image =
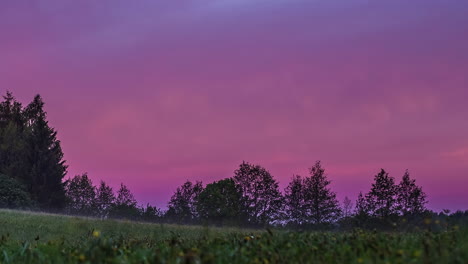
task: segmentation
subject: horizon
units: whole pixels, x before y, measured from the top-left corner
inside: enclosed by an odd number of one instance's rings
[[[50,124],[57,130],[69,169],[68,177],[87,172],[96,185],[102,179],[115,188],[122,182],[130,188],[140,204],[148,203],[164,208],[175,189],[186,180],[208,183],[229,177],[243,160],[265,167],[280,183],[281,192],[295,173],[304,176],[316,160],[321,160],[341,203],[346,195],[354,202],[359,192],[368,192],[375,174],[382,168],[399,182],[406,169],[427,194],[430,210],[468,210],[468,176],[468,104],[468,34],[468,3],[452,0],[441,3],[435,0],[368,4],[358,0],[345,2],[292,0],[215,1],[164,3],[145,0],[132,5],[124,1],[79,2],[55,0],[46,3],[38,1],[0,2],[0,58],[0,84],[2,95],[9,89],[22,104],[30,102],[35,94],[43,96]]]

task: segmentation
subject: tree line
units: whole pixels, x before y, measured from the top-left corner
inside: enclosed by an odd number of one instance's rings
[[[342,204],[337,200],[335,192],[330,189],[331,183],[320,161],[314,163],[306,176],[294,175],[285,189],[281,192],[278,182],[265,167],[243,161],[234,172],[232,177],[210,183],[205,186],[199,181],[193,182],[187,181],[176,189],[164,211],[151,205],[139,206],[131,191],[122,183],[116,192],[102,180],[96,187],[86,173],[66,180],[67,167],[56,130],[49,125],[42,98],[38,95],[25,107],[8,91],[0,104],[0,208],[14,208],[33,209],[104,218],[123,218],[135,220],[184,224],[205,224],[261,227],[272,225],[298,228],[331,227],[381,227],[405,219],[420,221],[429,214],[435,214],[426,209],[427,198],[422,189],[406,170],[399,183],[383,169],[375,175],[371,188],[367,193],[360,193],[355,202],[346,197]]]

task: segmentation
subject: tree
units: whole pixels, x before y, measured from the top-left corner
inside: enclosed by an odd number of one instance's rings
[[[238,224],[241,216],[241,206],[242,193],[231,178],[221,180],[207,185],[205,189],[198,195],[197,210],[200,218],[206,222],[209,222],[219,224]]]
[[[355,211],[355,215],[361,217],[367,216],[369,212],[365,198],[362,192],[360,192],[356,201]]]
[[[16,180],[12,178],[5,175],[0,175],[0,208],[21,209],[29,209],[34,208],[34,203],[31,199],[29,193],[27,193],[23,185]]]
[[[202,182],[196,182],[195,184],[187,180],[184,184],[176,189],[176,192],[172,196],[168,204],[168,210],[166,213],[166,217],[176,222],[185,224],[197,222],[198,218],[197,209],[197,204],[198,196],[203,190]]]
[[[117,192],[117,196],[115,200],[115,203],[109,212],[109,216],[115,218],[123,218],[134,219],[139,218],[140,212],[137,206],[137,202],[134,196],[128,188],[122,182],[119,189]]]
[[[71,214],[82,215],[94,215],[96,212],[95,202],[96,196],[96,191],[93,185],[91,180],[86,173],[85,174],[76,176],[67,182],[66,187],[67,207],[66,205],[67,212]]]
[[[26,190],[42,209],[61,209],[65,204],[65,193],[63,179],[66,173],[67,167],[63,158],[63,153],[55,130],[49,126],[44,109],[44,102],[38,94],[31,103],[25,108],[22,107],[21,103],[17,102],[11,93],[8,91],[4,97],[4,101],[0,103],[0,172],[19,181],[25,186]]]
[[[397,186],[395,185],[394,178],[389,176],[389,174],[383,169],[381,169],[381,172],[374,176],[374,182],[370,191],[366,196],[366,204],[368,209],[371,216],[376,217],[382,218],[384,219],[397,214],[397,205],[396,200]]]
[[[348,217],[352,216],[353,206],[353,204],[351,200],[346,196],[343,201],[343,207],[342,211],[343,213],[343,217]]]
[[[426,199],[426,195],[423,191],[421,187],[416,185],[415,179],[411,179],[410,175],[407,169],[400,183],[397,187],[397,199],[399,210],[402,215],[410,215],[421,214],[426,210],[425,205],[427,203]]]
[[[103,181],[101,181],[99,187],[96,192],[96,201],[95,201],[97,213],[101,218],[107,218],[111,209],[113,206],[116,198],[113,192],[113,189],[109,186]]]
[[[43,109],[44,103],[41,97],[38,94],[31,103],[26,108],[24,112],[30,131],[27,139],[28,149],[28,163],[30,166],[25,182],[30,193],[38,202],[41,207],[45,209],[61,209],[65,204],[65,193],[64,184],[62,181],[67,171],[67,167],[64,160],[60,142],[57,138],[57,133],[54,129],[50,127],[46,118],[46,113]]]
[[[338,200],[336,198],[336,194],[328,187],[331,182],[326,178],[325,171],[322,167],[320,161],[317,161],[314,166],[309,169],[310,177],[307,177],[304,182],[304,187],[305,211],[307,215],[307,220],[314,224],[321,224],[330,223],[338,219],[341,213]]]
[[[162,214],[161,210],[154,206],[151,206],[149,203],[148,205],[147,203],[146,208],[141,208],[141,219],[144,221],[150,222],[154,222],[160,220],[162,216]]]
[[[253,165],[246,162],[243,162],[235,172],[234,181],[241,191],[243,195],[242,203],[243,207],[243,211],[247,217],[247,221],[249,224],[258,226],[270,224],[274,221],[279,219],[282,206],[283,198],[279,190],[278,183],[265,168],[258,165]]]
[[[3,96],[4,101],[0,103],[0,173],[15,179],[22,184],[24,183],[29,171],[30,165],[27,160],[27,151],[26,138],[28,134],[28,130],[26,127],[26,122],[24,118],[22,104],[16,101],[16,100],[10,92],[7,92],[5,96]]]
[[[294,175],[291,181],[285,189],[284,204],[285,220],[292,224],[296,225],[300,225],[306,222],[306,218],[304,208],[305,204],[304,189],[304,181],[300,175]]]

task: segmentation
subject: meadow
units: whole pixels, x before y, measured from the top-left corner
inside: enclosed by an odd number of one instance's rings
[[[0,210],[0,263],[266,263],[468,263],[468,228],[456,226],[436,231],[404,232],[382,232],[357,230],[346,232],[307,232],[280,230],[263,230],[174,225],[85,218],[5,210]]]

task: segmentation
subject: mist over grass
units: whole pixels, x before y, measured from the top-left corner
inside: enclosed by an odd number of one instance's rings
[[[347,232],[322,232],[225,228],[202,226],[184,226],[165,224],[144,223],[121,220],[106,220],[20,211],[0,210],[0,263],[465,263],[468,259],[468,229],[466,225],[443,226],[443,223],[429,223],[443,228],[413,232],[384,232],[356,230]]]

